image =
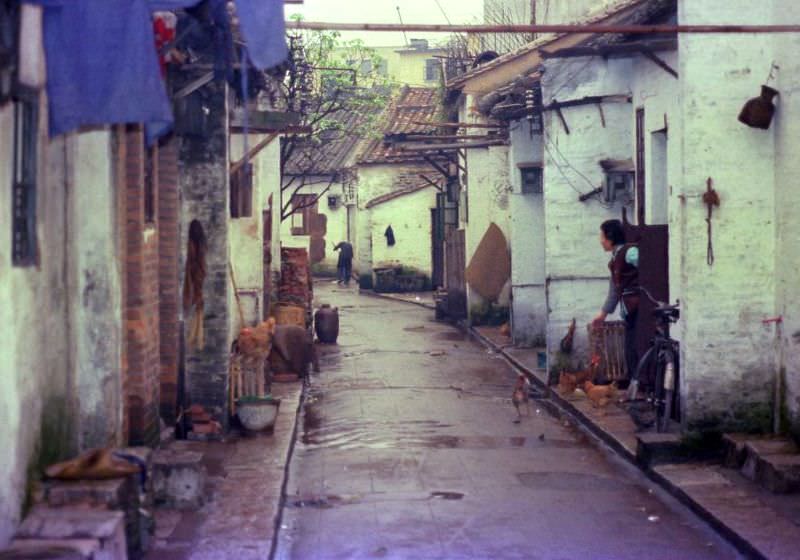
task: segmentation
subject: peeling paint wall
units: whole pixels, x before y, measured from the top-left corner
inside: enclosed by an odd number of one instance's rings
[[[586,363],[587,331],[585,327],[599,312],[608,290],[608,257],[599,244],[599,227],[604,220],[621,217],[621,203],[606,204],[597,196],[580,203],[579,196],[604,184],[604,173],[599,163],[603,159],[627,159],[633,157],[634,149],[632,127],[634,110],[629,102],[603,103],[605,127],[596,105],[583,105],[561,109],[570,131],[569,135],[554,111],[547,111],[544,116],[544,188],[548,318],[547,341],[548,354],[552,357],[574,317],[578,325],[575,339],[576,357]],[[546,104],[554,98],[561,100],[580,99],[587,96],[625,94],[629,92],[630,61],[623,59],[610,60],[577,58],[548,62],[542,84],[543,96]]]
[[[347,208],[344,203],[344,185],[338,182],[331,185],[330,189],[318,201],[317,212],[325,217],[324,248],[324,258],[315,265],[315,269],[329,273],[336,273],[339,252],[332,249],[340,242],[348,240],[348,215]],[[281,225],[281,235],[286,247],[304,247],[311,251],[311,235],[292,235],[291,218],[287,218]],[[309,182],[324,181],[324,183],[317,185],[310,185],[303,188],[298,194],[318,195],[327,188],[329,179],[310,177]],[[327,201],[329,196],[338,197],[338,203],[332,208]],[[293,189],[287,190],[290,194]]]
[[[43,466],[65,458],[86,447],[121,443],[120,346],[121,342],[120,283],[116,237],[115,191],[111,166],[110,132],[98,131],[47,139],[45,101],[42,95],[38,149],[36,221],[39,259],[36,266],[22,268],[11,265],[11,227],[0,227],[0,329],[0,448],[0,473],[0,548],[8,542],[20,517],[21,507]],[[13,105],[0,106],[0,210],[3,224],[10,225],[13,140]]]
[[[279,201],[280,142],[276,138],[252,160],[253,170],[252,214],[248,217],[231,218],[229,236],[231,261],[242,306],[245,323],[252,326],[261,320],[263,312],[264,263],[263,254],[263,211],[268,208],[270,194],[274,201]],[[231,161],[238,161],[244,154],[244,136],[240,134],[231,134]],[[231,311],[232,336],[238,335],[239,321],[238,310],[234,307]],[[251,148],[264,138],[260,135],[249,135],[248,144]],[[274,239],[273,245],[280,242]]]
[[[775,325],[762,325],[762,320],[776,314],[776,279],[775,275],[776,229],[775,132],[752,129],[738,122],[736,117],[746,100],[758,94],[774,56],[772,36],[762,35],[728,37],[701,35],[681,35],[679,47],[681,86],[680,174],[674,178],[670,217],[671,292],[682,301],[682,317],[678,327],[686,374],[682,388],[688,427],[719,427],[730,430],[770,430],[773,404],[773,383],[777,373]],[[772,12],[772,7],[788,7],[788,2],[763,1],[755,11],[746,0],[709,0],[679,3],[679,24],[727,23],[760,25],[785,21],[783,13]],[[706,209],[700,199],[710,176],[721,197],[721,207],[714,210],[712,221],[715,261],[712,267],[706,263],[707,241]],[[795,73],[796,63],[790,62],[787,74]]]
[[[547,321],[545,239],[544,200],[543,194],[523,194],[520,166],[535,164],[541,166],[543,161],[543,146],[541,134],[532,134],[527,120],[510,122],[509,176],[512,187],[510,198],[510,241],[512,257],[512,334],[515,345],[526,346],[540,345],[544,339]]]
[[[800,202],[800,160],[797,156],[800,136],[800,80],[795,54],[800,48],[800,34],[787,34],[774,36],[774,59],[780,69],[776,74],[775,86],[780,92],[773,124],[776,147],[775,191],[776,195],[776,224],[778,232],[776,252],[776,281],[778,305],[775,314],[783,316],[784,321],[779,330],[781,347],[779,356],[782,361],[782,384],[785,427],[791,430],[796,438],[800,439],[800,242],[800,222],[797,218],[797,207]],[[800,5],[793,2],[775,2],[773,10],[773,21],[800,21]]]

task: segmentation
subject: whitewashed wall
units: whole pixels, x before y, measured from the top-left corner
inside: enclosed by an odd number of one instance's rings
[[[768,35],[727,37],[704,35],[682,35],[679,41],[682,129],[679,137],[681,157],[680,174],[674,178],[670,225],[671,283],[672,295],[682,300],[682,318],[678,327],[686,373],[682,389],[689,428],[713,425],[731,429],[769,429],[773,405],[773,382],[777,371],[775,326],[762,324],[762,320],[776,314],[776,280],[775,275],[776,231],[775,132],[752,129],[738,122],[736,116],[747,99],[757,95],[774,59],[773,38]],[[785,21],[781,10],[791,4],[787,1],[774,4],[767,0],[754,11],[751,3],[743,0],[710,0],[678,3],[680,24],[727,23],[765,24]],[[711,176],[723,202],[713,215],[713,241],[716,260],[713,266],[706,264],[706,209],[699,198]]]
[[[536,0],[536,15],[537,23],[548,24],[571,23],[586,16],[591,13],[601,10],[608,6],[619,2],[616,0]]]
[[[436,190],[430,187],[375,206],[368,210],[371,214],[371,239],[373,266],[377,267],[392,264],[400,264],[417,269],[430,277],[432,273],[432,238],[431,209],[436,207]],[[384,234],[391,225],[396,244],[390,247]]]
[[[279,271],[280,261],[280,230],[275,224],[280,224],[280,198],[279,187],[280,183],[279,144],[277,138],[261,151],[253,160],[253,192],[252,213],[250,217],[231,218],[229,234],[230,256],[246,324],[252,325],[261,320],[263,308],[263,240],[264,236],[263,211],[269,207],[269,196],[273,196],[273,220],[272,261]],[[238,161],[244,154],[244,135],[234,133],[231,137],[231,161]],[[235,299],[232,301],[231,316],[236,319],[230,322],[234,335],[238,332],[239,317]],[[248,143],[251,148],[264,137],[259,135],[250,135]]]
[[[510,239],[512,259],[512,333],[515,345],[528,346],[543,343],[547,322],[544,199],[543,194],[522,194],[520,166],[532,164],[542,165],[544,153],[541,134],[531,135],[528,120],[521,120],[510,123],[509,175],[512,188],[510,196]]]
[[[0,448],[0,473],[0,547],[6,544],[19,520],[20,508],[29,489],[27,475],[49,462],[73,455],[79,448],[120,444],[121,436],[120,350],[121,346],[120,276],[116,229],[116,191],[114,187],[110,135],[106,130],[46,140],[46,100],[42,98],[37,173],[37,237],[40,260],[36,266],[22,268],[11,266],[11,227],[0,228],[0,330]],[[5,226],[10,226],[13,140],[13,106],[0,107],[0,204]]]
[[[633,108],[629,102],[603,103],[606,127],[602,125],[599,111],[595,105],[585,105],[561,109],[570,130],[568,135],[555,112],[546,112],[544,119],[544,179],[545,231],[549,317],[547,327],[548,355],[553,356],[573,317],[578,326],[575,342],[577,358],[585,358],[587,342],[586,326],[600,310],[608,290],[609,274],[607,266],[609,255],[603,252],[599,242],[599,227],[603,221],[621,217],[621,203],[605,204],[598,196],[580,203],[578,197],[603,184],[604,174],[599,162],[605,159],[625,159],[633,157]],[[631,61],[623,59],[610,60],[577,58],[558,60],[547,64],[542,86],[545,103],[555,99],[565,101],[590,96],[629,94],[628,76],[631,72]]]
[[[800,34],[787,34],[774,36],[774,58],[780,69],[776,73],[775,86],[780,92],[773,124],[776,149],[776,162],[775,175],[777,242],[776,250],[777,314],[785,319],[780,328],[780,358],[783,371],[784,406],[788,425],[796,437],[800,437],[800,222],[797,218],[797,208],[800,203],[800,160],[797,156],[800,132],[800,80],[795,53],[800,49]],[[800,21],[800,4],[786,0],[782,2],[775,2],[773,8],[773,21]]]

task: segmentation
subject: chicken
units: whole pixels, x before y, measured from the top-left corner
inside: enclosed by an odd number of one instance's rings
[[[591,370],[586,370],[584,371],[572,372],[572,373],[564,371],[561,372],[558,385],[559,391],[562,395],[568,395],[573,393],[579,386],[583,386],[585,382],[593,379]]]
[[[526,415],[530,416],[530,408],[528,392],[528,381],[524,375],[520,374],[517,380],[512,396],[512,403],[517,411],[518,417],[515,421],[517,423],[520,421],[521,415],[520,407],[524,404],[526,408],[527,413]]]
[[[587,380],[583,387],[585,392],[595,407],[604,407],[617,397],[617,388],[614,384],[608,385],[596,385]]]
[[[567,354],[572,354],[575,333],[576,327],[576,320],[573,318],[568,329],[568,331],[564,338],[560,342],[560,349],[562,353]]]

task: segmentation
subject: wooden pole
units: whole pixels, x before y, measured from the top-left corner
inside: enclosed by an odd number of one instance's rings
[[[248,152],[243,158],[231,165],[230,173],[232,174],[236,172],[270,143],[279,135],[276,132],[263,139],[251,149]]]
[[[502,139],[495,141],[488,141],[469,143],[441,144],[426,144],[410,146],[400,146],[399,149],[405,152],[423,152],[439,150],[453,150],[490,147],[493,146],[506,145],[506,141]]]
[[[298,21],[290,21],[285,23],[288,30],[317,30],[401,32],[405,31],[435,33],[511,33],[534,34],[548,33],[559,34],[667,34],[671,33],[690,34],[721,34],[800,33],[800,24],[778,25],[744,25],[724,24],[688,25],[658,24],[654,25],[620,24],[523,24],[489,25],[416,24],[364,23],[341,23]]]

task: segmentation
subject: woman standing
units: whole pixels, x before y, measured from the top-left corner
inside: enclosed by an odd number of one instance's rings
[[[638,247],[633,244],[627,244],[622,224],[619,220],[607,220],[600,225],[600,243],[604,250],[611,253],[611,259],[609,263],[610,277],[608,296],[599,313],[592,322],[597,325],[603,323],[608,315],[614,312],[619,303],[621,314],[626,326],[625,333],[625,358],[629,377],[633,375],[637,366],[638,360],[636,348],[636,328],[640,295],[639,272],[639,256]]]

